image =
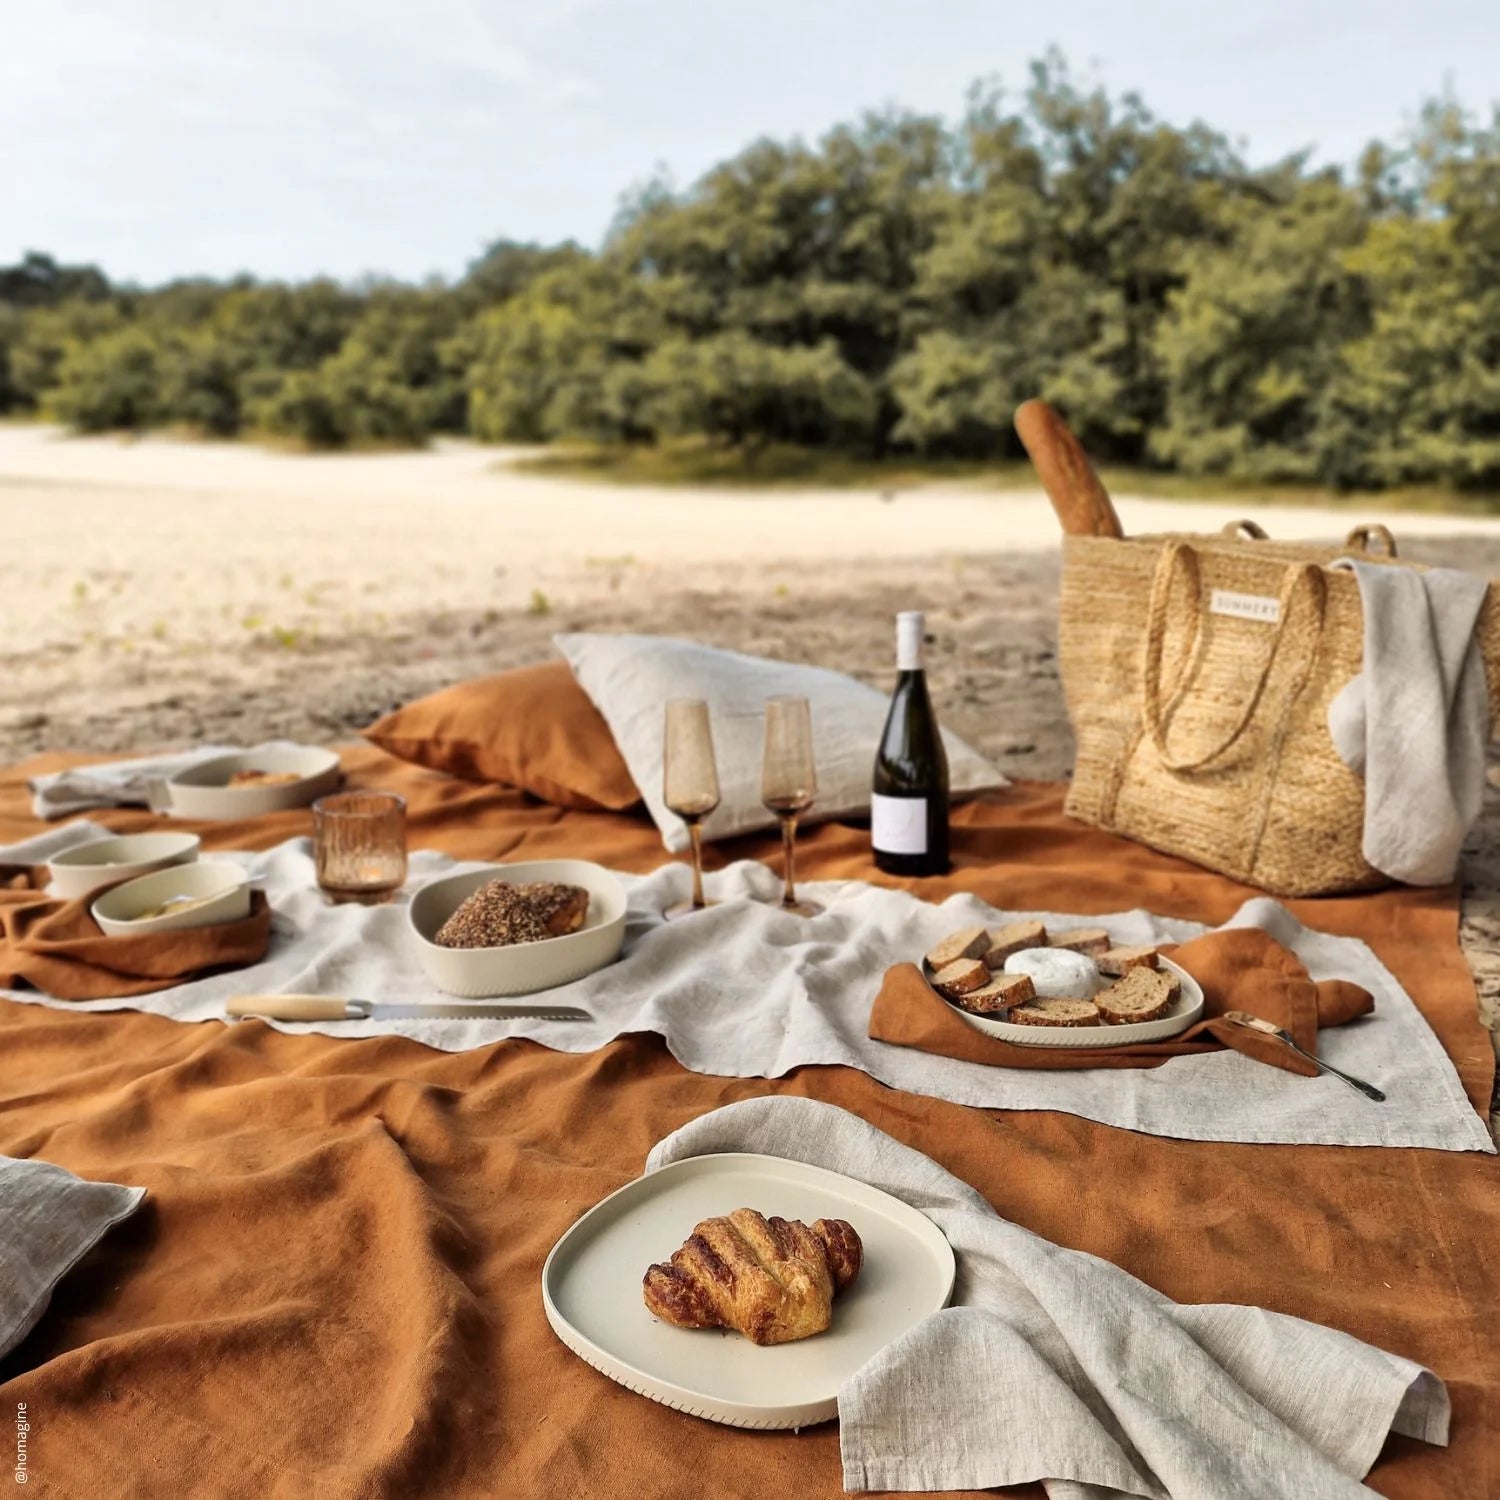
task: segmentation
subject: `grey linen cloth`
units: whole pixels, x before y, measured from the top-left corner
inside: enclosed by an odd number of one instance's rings
[[[42,1316],[58,1281],[114,1226],[138,1210],[146,1189],[85,1181],[50,1163],[0,1156],[0,1357],[18,1344]]]
[[[1319,1049],[1329,1062],[1386,1090],[1387,1102],[1374,1105],[1334,1078],[1302,1078],[1226,1050],[1179,1058],[1152,1069],[1023,1070],[962,1061],[870,1039],[869,1010],[887,967],[916,958],[959,927],[1037,917],[1056,928],[1080,925],[1075,913],[998,911],[971,894],[936,903],[858,881],[807,882],[807,893],[827,909],[809,920],[779,909],[780,876],[762,864],[744,861],[707,875],[707,893],[722,904],[669,924],[661,912],[688,892],[687,865],[673,862],[643,876],[619,875],[629,897],[621,960],[543,997],[548,1005],[581,1007],[590,1020],[438,1019],[410,1009],[365,1020],[275,1024],[281,1030],[353,1037],[398,1034],[453,1052],[520,1035],[560,1051],[587,1053],[629,1033],[656,1032],[683,1066],[704,1074],[774,1078],[811,1064],[854,1066],[894,1088],[983,1108],[1052,1109],[1143,1132],[1201,1140],[1401,1146],[1492,1152],[1495,1148],[1442,1045],[1401,985],[1363,942],[1311,930],[1269,898],[1249,901],[1225,925],[1262,927],[1299,956],[1315,979],[1344,977],[1375,996],[1373,1016],[1320,1034]],[[88,1002],[52,1002],[33,991],[11,991],[10,998],[79,1011],[133,1008],[188,1021],[223,1020],[225,1000],[239,994],[311,993],[363,998],[401,1007],[445,1000],[426,978],[408,928],[407,903],[424,880],[460,867],[430,850],[412,853],[408,886],[387,906],[328,905],[318,891],[309,840],[296,838],[262,853],[225,855],[261,879],[274,914],[269,952],[263,962],[144,996]],[[1203,926],[1138,910],[1088,918],[1122,944],[1182,941],[1203,934]],[[36,859],[39,840],[0,851],[0,859]]]
[[[1328,726],[1340,758],[1366,780],[1363,854],[1371,866],[1397,881],[1417,885],[1446,884],[1456,875],[1462,843],[1480,810],[1483,796],[1489,709],[1484,663],[1474,632],[1488,587],[1486,580],[1455,569],[1432,569],[1425,572],[1344,558],[1332,566],[1354,571],[1360,590],[1364,621],[1363,670],[1332,700]]]
[[[982,1196],[924,1156],[844,1110],[812,1100],[790,1097],[742,1100],[692,1121],[657,1144],[648,1157],[647,1173],[687,1157],[724,1152],[761,1152],[831,1169],[883,1190],[921,1211],[943,1231],[956,1254],[957,1277],[951,1306],[908,1331],[848,1379],[839,1392],[840,1442],[846,1491],[969,1489],[1043,1481],[1051,1500],[1168,1500],[1336,1500],[1373,1493],[1361,1483],[1391,1431],[1439,1445],[1447,1443],[1450,1405],[1444,1384],[1426,1368],[1336,1331],[1271,1311],[1236,1305],[1179,1305],[1098,1257],[1059,1247],[1000,1217]]]
[[[227,754],[238,753],[239,746],[201,746],[192,750],[91,765],[29,778],[35,816],[49,820],[97,807],[132,806],[159,807],[161,785],[169,778],[203,762]],[[254,749],[289,748],[291,741],[268,741]]]

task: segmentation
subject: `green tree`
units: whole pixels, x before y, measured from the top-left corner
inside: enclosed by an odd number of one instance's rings
[[[159,347],[146,331],[138,327],[127,326],[85,342],[76,342],[64,352],[54,383],[47,392],[47,412],[83,432],[98,432],[118,429],[139,431],[161,421],[160,381],[161,371]]]

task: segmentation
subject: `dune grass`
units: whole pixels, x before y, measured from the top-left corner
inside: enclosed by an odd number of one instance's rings
[[[508,464],[515,471],[545,476],[588,479],[628,486],[690,485],[734,489],[863,489],[901,492],[939,484],[1005,492],[1038,487],[1036,473],[1028,462],[1015,460],[927,459],[906,455],[880,459],[788,445],[772,445],[753,452],[695,441],[661,445],[559,445]],[[1342,491],[1319,485],[1269,484],[1211,476],[1196,477],[1138,468],[1104,467],[1100,474],[1111,494],[1182,500],[1235,500],[1249,507],[1296,506],[1483,514],[1500,512],[1500,493],[1426,486],[1376,491]]]

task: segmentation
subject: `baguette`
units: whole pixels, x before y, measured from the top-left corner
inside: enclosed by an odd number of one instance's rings
[[[932,984],[938,991],[951,999],[985,986],[990,980],[990,972],[982,961],[975,959],[959,959],[936,971],[932,977]]]
[[[952,996],[952,1003],[961,1009],[974,1014],[992,1015],[1003,1014],[1012,1008],[1032,1000],[1036,996],[1032,980],[1027,975],[1012,975],[996,974],[979,989]]]
[[[1045,926],[1037,921],[1024,921],[1009,924],[993,930],[988,935],[988,946],[982,954],[985,963],[993,970],[1002,969],[1007,958],[1024,949],[1047,946],[1048,940]]]
[[[1009,1012],[1008,1021],[1017,1024],[1054,1027],[1101,1026],[1101,1015],[1094,1002],[1086,1000],[1059,998],[1041,998],[1016,1007]]]
[[[989,935],[981,925],[961,930],[940,941],[926,956],[926,962],[932,971],[936,972],[959,960],[980,958],[989,946]]]
[[[1175,998],[1171,981],[1175,976],[1166,975],[1145,967],[1137,966],[1130,969],[1112,985],[1094,997],[1093,1003],[1106,1024],[1116,1025],[1155,1020],[1169,1010]]]
[[[1089,928],[1085,927],[1063,931],[1051,936],[1049,946],[1059,949],[1064,949],[1088,956],[1094,957],[1108,950],[1112,945],[1111,937],[1105,929],[1097,927]]]
[[[1159,955],[1157,948],[1146,946],[1111,948],[1099,954],[1095,960],[1101,973],[1118,978],[1134,968],[1158,969]]]

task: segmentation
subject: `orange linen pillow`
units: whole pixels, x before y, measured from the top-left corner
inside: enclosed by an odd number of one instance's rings
[[[565,661],[557,660],[460,683],[398,708],[363,731],[366,738],[398,758],[466,779],[517,786],[554,805],[590,811],[627,809],[640,802],[640,794],[606,724]]]

